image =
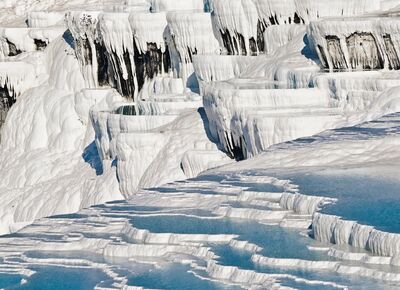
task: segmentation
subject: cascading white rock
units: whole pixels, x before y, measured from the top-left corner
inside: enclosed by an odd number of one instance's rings
[[[294,211],[295,213],[302,214],[307,214],[312,215],[324,205],[335,202],[336,200],[323,197],[315,196],[309,196],[302,194],[296,193],[298,194],[293,194],[288,192],[284,192],[280,201],[280,206],[285,209]]]
[[[331,70],[338,69],[352,69],[356,70],[369,69],[400,69],[399,48],[400,43],[398,42],[399,28],[400,21],[393,17],[383,17],[379,18],[367,17],[363,18],[330,19],[311,23],[308,29],[308,35],[314,45],[323,66]]]
[[[319,241],[337,244],[347,244],[359,248],[367,250],[377,255],[384,256],[398,256],[400,252],[400,235],[398,234],[390,233],[377,230],[371,226],[361,225],[353,221],[342,220],[340,217],[318,213],[314,215],[312,226],[314,237]]]
[[[174,115],[146,116],[147,115],[125,115],[115,112],[107,112],[94,108],[91,112],[90,116],[96,133],[96,144],[102,160],[113,160],[116,156],[115,147],[118,142],[115,140],[120,133],[131,133],[148,131],[171,122],[178,116]],[[136,106],[127,104],[121,103],[121,108],[125,106]]]
[[[15,99],[27,90],[32,87],[38,85],[37,80],[37,74],[33,65],[28,63],[22,62],[0,62],[0,88],[7,89],[11,97]]]
[[[134,58],[133,35],[129,20],[129,13],[102,13],[99,17],[99,26],[102,40],[105,46],[112,64],[117,88],[122,95],[135,99],[138,93],[138,87],[135,68]]]
[[[148,0],[151,4],[151,10],[154,14],[154,12],[169,11],[177,11],[182,10],[195,11],[200,12],[204,10],[204,1],[202,0]]]
[[[216,145],[214,150],[191,150],[186,152],[181,162],[181,166],[185,174],[189,178],[193,178],[197,176],[202,172],[206,170],[226,164],[231,162],[223,152],[218,151]]]
[[[304,25],[273,25],[266,28],[264,32],[263,37],[265,41],[264,46],[264,52],[267,54],[271,54],[277,51],[281,47],[287,44],[294,39],[294,37],[302,33],[304,33],[305,29],[306,29]]]
[[[134,194],[137,191],[141,178],[148,167],[154,160],[165,144],[167,139],[162,133],[156,133],[145,132],[143,133],[129,133],[119,134],[115,141],[116,143],[116,150],[115,151],[117,159],[117,173],[121,191],[127,196]]]
[[[249,55],[253,52],[257,52],[258,50],[256,42],[257,40],[257,31],[258,15],[256,7],[252,0],[237,1],[221,0],[214,0],[210,1],[213,14],[213,21],[216,29],[221,35],[225,48],[229,54],[244,55]],[[250,39],[252,39],[252,44],[250,44]]]
[[[144,53],[148,50],[147,45],[149,43],[153,43],[163,52],[165,52],[166,47],[164,35],[168,24],[165,11],[161,13],[131,13],[129,19],[131,26],[132,31],[137,48],[140,53]]]
[[[239,154],[243,154],[238,152],[234,153],[238,146],[244,155],[253,155],[271,145],[294,137],[294,135],[286,136],[278,129],[276,122],[283,122],[282,127],[289,117],[285,113],[289,114],[291,107],[294,114],[297,108],[305,108],[308,106],[317,108],[320,107],[328,107],[330,102],[329,95],[324,91],[316,89],[279,90],[269,89],[238,89],[227,87],[227,89],[222,82],[222,86],[215,84],[205,85],[203,89],[203,100],[206,111],[210,121],[210,131],[214,139],[217,140],[224,150],[232,155]],[[260,118],[264,124],[270,120],[270,127],[264,131],[268,136],[263,136],[263,131],[260,131],[261,121],[254,121],[254,127],[249,123],[256,118],[257,112],[262,110],[266,110],[264,114],[260,113]],[[295,133],[296,130],[288,130],[286,134],[299,134],[298,138],[303,134],[309,134],[313,132]],[[255,134],[262,140],[261,143],[256,143],[255,136],[250,134]],[[321,113],[321,119],[329,119],[328,115],[324,117]],[[277,109],[281,109],[282,113],[279,116]],[[298,124],[299,117],[297,121],[293,121],[293,125]],[[332,126],[329,122],[324,125]],[[254,113],[254,116],[250,116],[250,112]],[[245,143],[239,141],[244,138]],[[257,125],[259,129],[253,129]],[[334,118],[332,115],[331,122]]]
[[[167,14],[167,19],[173,45],[175,47],[177,54],[175,57],[171,55],[172,66],[176,75],[182,78],[187,87],[195,86],[193,78],[196,78],[193,74],[192,56],[198,54],[219,54],[220,48],[218,40],[214,34],[214,32],[211,20],[211,14],[207,13],[172,12]]]
[[[61,12],[51,11],[53,12],[37,11],[32,11],[28,13],[28,17],[27,21],[29,27],[40,28],[48,27],[53,26],[63,26],[64,22],[65,13]]]
[[[75,45],[74,49],[81,66],[82,72],[86,82],[86,86],[90,88],[95,88],[99,87],[99,61],[107,62],[107,59],[100,59],[105,57],[105,55],[100,55],[100,39],[98,28],[98,22],[99,12],[92,11],[88,12],[71,12],[67,13],[66,18],[67,25],[74,39]]]
[[[232,79],[236,77],[239,77],[241,73],[247,66],[251,61],[255,61],[254,59],[246,56],[230,55],[193,55],[193,62],[194,70],[198,79],[200,83],[203,82],[207,83],[208,82],[222,81]]]
[[[14,28],[2,27],[0,29],[0,60],[4,60],[6,57],[18,55],[23,52],[33,52],[39,50],[43,50],[51,42],[62,35],[65,30],[63,27],[41,28],[22,28],[18,27]]]
[[[229,54],[248,54],[261,52],[265,50],[265,46],[271,39],[264,36],[271,25],[307,24],[311,21],[324,17],[333,16],[354,16],[363,14],[380,9],[380,0],[364,0],[360,1],[356,0],[331,2],[326,0],[310,0],[306,1],[300,0],[248,0],[240,1],[210,0],[215,26],[220,32],[224,41],[224,45]]]

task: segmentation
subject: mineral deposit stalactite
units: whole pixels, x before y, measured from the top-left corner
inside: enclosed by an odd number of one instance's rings
[[[379,49],[377,45],[375,37],[370,33],[355,33],[346,38],[347,47],[349,52],[350,58],[350,64],[353,69],[383,69],[384,65],[383,62],[383,58]]]
[[[387,56],[389,61],[389,65],[390,69],[392,69],[396,70],[400,69],[400,61],[397,53],[390,35],[388,34],[387,34],[383,36],[383,38],[385,43],[386,51]]]
[[[131,57],[129,51],[124,51],[122,58],[123,58],[124,64],[121,61],[118,55],[114,51],[112,59],[114,70],[116,73],[115,79],[117,83],[117,88],[123,96],[128,97],[134,100],[135,98],[135,79],[134,72],[132,69]],[[126,76],[124,73],[124,67],[126,70]]]
[[[140,52],[135,42],[134,43],[134,56],[136,75],[138,83],[138,90],[140,91],[145,83],[146,79],[152,79],[158,75],[162,75],[163,73],[167,73],[171,67],[168,47],[166,46],[164,53],[160,48],[158,48],[156,43],[147,43],[147,50],[144,52]]]
[[[95,40],[96,56],[98,64],[97,75],[99,85],[102,86],[109,84],[109,73],[108,75],[109,69],[109,62],[106,49],[100,42],[96,41]]]
[[[348,68],[348,67],[343,51],[341,47],[340,40],[337,36],[326,36],[327,48],[332,61],[332,65],[334,69],[344,69]]]

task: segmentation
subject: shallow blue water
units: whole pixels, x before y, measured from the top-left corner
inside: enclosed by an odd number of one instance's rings
[[[400,233],[400,201],[400,183],[389,179],[378,178],[374,178],[370,176],[362,176],[353,174],[351,169],[343,169],[341,175],[337,168],[334,174],[321,174],[312,172],[278,175],[289,179],[299,186],[300,192],[305,194],[332,197],[338,199],[337,203],[326,206],[321,212],[340,216],[347,220],[352,220],[357,221],[362,224],[372,225],[381,230],[391,232]]]
[[[20,275],[14,274],[0,274],[0,289],[14,288],[19,286],[21,281],[24,277]]]
[[[203,280],[197,277],[193,274],[187,271],[191,269],[187,266],[178,264],[174,264],[162,269],[155,269],[131,276],[128,280],[128,285],[140,286],[145,288],[173,290],[178,289],[187,290],[214,289],[237,290],[242,289],[234,286],[229,286],[218,283],[215,283],[207,280]]]
[[[262,265],[254,264],[251,260],[252,254],[248,252],[234,249],[226,245],[217,245],[211,248],[219,256],[218,263],[227,266],[236,266],[243,269],[253,270],[261,273],[278,274],[287,274],[292,275],[310,280],[319,281],[329,281],[344,285],[351,285],[351,289],[360,289],[371,290],[389,287],[389,284],[384,286],[373,279],[370,279],[341,275],[325,270],[318,271],[314,270],[306,270],[285,268],[273,267],[269,267]],[[297,289],[317,290],[321,289],[338,289],[336,288],[324,285],[312,285],[294,281],[291,279],[282,278],[282,285],[293,287]],[[325,260],[331,259],[322,253],[313,252],[315,261],[319,258]],[[271,257],[275,257],[267,254],[270,251],[262,251],[261,254]],[[297,248],[296,244],[293,244],[293,249]]]
[[[354,220],[364,224],[372,225],[381,230],[391,232],[400,233],[400,187],[400,181],[383,177],[379,174],[381,169],[377,167],[368,167],[369,173],[364,175],[356,168],[352,169],[332,168],[331,172],[328,168],[299,170],[291,172],[270,170],[263,173],[283,179],[289,179],[295,184],[299,185],[300,192],[304,194],[331,197],[339,199],[337,203],[325,207],[321,212],[340,216],[348,220]],[[356,126],[327,131],[315,136],[304,138],[273,146],[270,150],[290,149],[294,150],[298,147],[302,147],[306,144],[315,143],[314,145],[338,142],[338,146],[342,146],[341,141],[346,140],[365,140],[389,136],[400,135],[400,112],[382,118]],[[399,166],[392,166],[394,172],[398,172]],[[260,172],[250,172],[252,176]]]
[[[92,289],[101,281],[109,279],[103,271],[95,269],[71,268],[47,266],[35,266],[30,268],[37,272],[37,273],[26,279],[28,283],[10,288],[12,289],[31,290],[83,290]],[[2,280],[2,275],[0,275],[0,280]]]
[[[255,222],[241,221],[233,221],[230,219],[204,219],[192,217],[180,216],[158,216],[136,217],[132,218],[132,224],[137,228],[150,230],[151,232],[160,233],[197,234],[235,234],[240,236],[239,239],[248,241],[264,248],[261,254],[271,257],[280,258],[315,259],[322,259],[321,254],[308,250],[307,245],[314,242],[310,238],[299,235],[298,232],[274,226],[263,225]]]
[[[174,209],[174,215],[150,215],[171,208],[138,206],[124,201],[118,201],[95,207],[102,216],[113,218],[128,218],[134,227],[158,233],[205,234],[232,234],[239,235],[238,240],[245,240],[264,248],[259,254],[275,258],[290,258],[310,260],[330,260],[325,253],[311,251],[306,247],[315,243],[311,238],[300,235],[298,231],[260,224],[256,222],[227,219],[212,219],[212,214],[206,210]],[[249,175],[260,175],[275,176],[281,179],[289,179],[299,186],[300,192],[304,194],[317,195],[337,198],[338,202],[323,209],[324,213],[339,215],[346,219],[355,220],[365,224],[373,225],[382,230],[393,232],[400,232],[400,184],[387,179],[357,174],[350,169],[335,169],[334,172],[325,171],[269,172],[249,172]],[[103,263],[107,262],[122,268],[129,280],[128,284],[150,288],[169,289],[237,289],[237,288],[201,279],[189,272],[190,267],[178,264],[170,264],[166,267],[139,266],[131,261],[119,261],[99,255],[82,252],[37,252],[32,251],[24,253],[29,257],[38,259],[56,257],[70,259],[82,258],[92,261]],[[311,280],[330,281],[345,285],[349,285],[351,289],[363,290],[388,289],[400,289],[398,285],[385,284],[379,281],[353,276],[341,275],[327,271],[305,270],[260,266],[251,261],[251,253],[231,248],[229,245],[209,244],[213,252],[220,257],[216,262],[226,266],[232,266],[264,273],[279,274],[288,274]],[[28,278],[28,283],[20,286],[21,276],[16,275],[0,274],[0,288],[15,289],[92,289],[97,285],[110,286],[110,279],[102,271],[93,269],[35,266],[36,274]],[[266,183],[256,183],[250,178],[248,182],[235,175],[230,176],[222,175],[205,175],[195,179],[195,182],[210,182],[210,187],[184,187],[186,182],[176,182],[176,188],[170,185],[152,190],[165,193],[196,193],[209,195],[218,194],[212,187],[225,186],[237,186],[251,191],[268,192],[282,192],[282,188]],[[353,127],[336,130],[334,132],[290,142],[283,146],[302,146],[306,143],[331,142],[338,138],[356,138],[363,139],[395,133],[400,133],[399,121],[391,120],[392,128],[387,128],[386,120],[373,122],[376,128]],[[281,279],[283,285],[309,290],[332,289],[332,287],[306,284],[292,279]],[[53,217],[56,221],[63,219],[85,224],[87,215],[76,214]],[[87,238],[101,237],[118,243],[122,241],[108,233],[94,234],[90,232],[82,234]],[[48,234],[37,234],[30,239],[45,240],[58,240],[60,236]],[[239,202],[230,202],[231,206],[244,207],[257,207]],[[12,237],[25,237],[25,234],[17,234]],[[186,215],[199,215],[198,219]],[[95,223],[89,220],[88,224]]]

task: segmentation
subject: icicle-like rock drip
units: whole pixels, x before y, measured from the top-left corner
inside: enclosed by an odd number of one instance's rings
[[[176,75],[182,78],[186,82],[189,87],[197,83],[195,75],[193,73],[192,56],[198,54],[220,54],[220,49],[219,42],[214,34],[210,13],[176,12],[172,12],[167,14],[167,19],[170,31],[170,41],[172,44],[168,46],[176,49],[175,54],[170,50],[172,66]]]
[[[94,12],[69,12],[66,16],[67,25],[74,39],[75,45],[75,52],[80,64],[86,82],[86,86],[90,88],[96,88],[107,83],[108,81],[108,59],[105,48],[100,39],[98,28],[98,20],[99,12]]]
[[[219,31],[222,37],[223,44],[228,54],[243,55],[249,55],[252,53],[257,53],[259,49],[257,45],[257,29],[258,17],[257,8],[251,0],[236,1],[224,0],[212,0],[211,3],[213,14],[213,20],[216,30]]]
[[[151,80],[159,75],[167,75],[171,68],[170,54],[168,46],[165,42],[166,33],[168,24],[165,13],[132,13],[129,18],[134,38],[134,58],[139,92],[142,88],[146,81]]]
[[[31,52],[44,50],[50,42],[54,41],[55,39],[63,34],[65,30],[63,27],[45,28],[27,28],[0,28],[0,60],[4,59],[8,57],[16,56],[24,52]]]
[[[104,13],[99,16],[99,26],[102,40],[107,50],[108,56],[113,68],[115,81],[117,89],[123,96],[135,99],[138,93],[138,87],[135,70],[134,57],[133,35],[129,20],[129,13]]]
[[[214,23],[217,30],[221,33],[225,48],[229,54],[249,55],[264,51],[266,44],[272,40],[263,35],[272,25],[298,25],[307,24],[311,21],[324,17],[332,16],[355,16],[378,10],[380,9],[380,0],[352,0],[340,1],[318,0],[245,0],[238,1],[217,0],[210,0]]]
[[[332,70],[341,70],[345,69],[360,70],[394,69],[396,70],[400,69],[400,44],[399,40],[400,26],[400,22],[397,18],[387,17],[382,18],[335,19],[324,20],[310,23],[308,30],[308,35],[318,54],[323,67]]]
[[[18,97],[25,91],[33,86],[36,86],[36,74],[33,65],[27,63],[21,62],[0,62],[0,128],[5,120],[7,113],[10,108],[16,101]]]

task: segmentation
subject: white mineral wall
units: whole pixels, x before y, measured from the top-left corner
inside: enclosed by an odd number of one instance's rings
[[[220,50],[218,39],[214,34],[210,13],[196,13],[174,12],[172,13],[168,13],[167,18],[172,43],[177,53],[177,57],[171,56],[172,66],[176,75],[182,78],[185,84],[189,86],[191,85],[189,79],[193,73],[192,59],[193,55],[200,54],[218,54]]]
[[[117,164],[117,174],[120,186],[120,190],[127,196],[134,194],[138,189],[141,178],[148,167],[154,160],[167,141],[166,137],[162,133],[139,132],[135,133],[126,133],[118,135],[116,141],[116,148],[115,152],[118,159]]]
[[[167,22],[167,17],[165,11],[160,13],[131,13],[129,18],[132,31],[135,41],[137,47],[140,53],[143,53],[147,51],[147,43],[155,43],[159,49],[165,52],[166,45],[165,40],[165,35],[168,23]]]
[[[151,11],[153,12],[170,11],[176,11],[183,10],[200,12],[204,11],[204,4],[203,0],[149,0],[151,4]]]
[[[33,52],[37,50],[35,43],[35,39],[42,41],[47,45],[54,40],[62,35],[65,30],[63,27],[55,28],[19,28],[21,27],[14,28],[4,27],[0,27],[0,60],[3,60],[7,57],[12,53],[10,46],[10,43],[18,50],[21,52]]]
[[[98,22],[99,12],[93,11],[87,12],[78,12],[68,12],[65,17],[68,28],[74,38],[75,44],[74,50],[80,63],[82,72],[86,82],[86,86],[90,88],[95,88],[99,87],[98,78],[98,63],[95,42],[99,42]]]
[[[382,18],[364,17],[366,18],[350,19],[351,18],[326,20],[311,23],[308,29],[308,35],[319,55],[322,65],[331,70],[340,68],[347,69],[373,69],[373,63],[382,62],[382,68],[392,68],[399,69],[400,64],[399,55],[400,51],[399,47],[400,23],[395,17],[380,17]],[[337,37],[336,47],[334,47],[333,40],[329,40],[329,38]],[[359,38],[354,45],[351,41],[351,37]]]

